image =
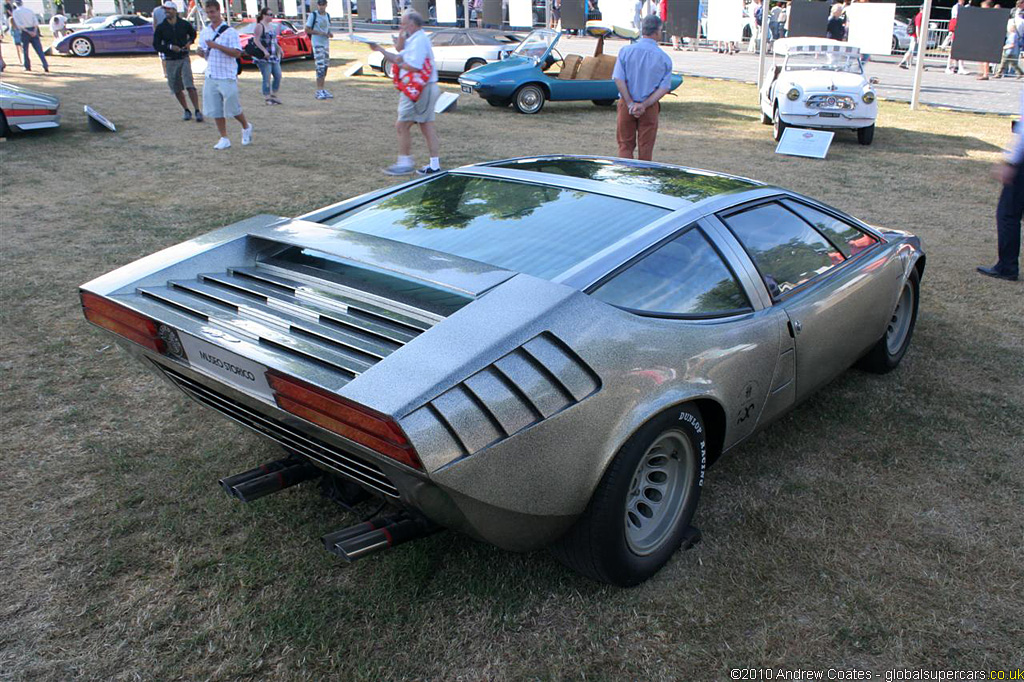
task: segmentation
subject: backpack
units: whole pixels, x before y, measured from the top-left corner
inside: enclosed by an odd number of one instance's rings
[[[215,40],[221,36],[229,27],[229,26],[226,21],[216,33],[214,40]],[[235,58],[236,64],[236,75],[240,74],[242,70],[242,62],[240,58]]]

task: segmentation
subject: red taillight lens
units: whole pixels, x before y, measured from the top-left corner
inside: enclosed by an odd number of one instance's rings
[[[275,394],[275,400],[282,409],[409,466],[422,471],[423,467],[416,452],[396,422],[367,408],[347,401],[324,390],[271,370],[266,375],[269,384]]]
[[[84,314],[87,320],[149,349],[162,354],[166,352],[166,343],[159,337],[157,323],[150,319],[125,307],[88,292],[81,292],[80,297]]]

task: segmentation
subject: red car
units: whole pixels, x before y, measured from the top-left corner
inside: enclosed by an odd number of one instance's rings
[[[276,18],[273,22],[279,30],[279,42],[283,55],[282,61],[303,58],[312,59],[312,51],[310,39],[303,30],[299,30],[291,21]],[[248,20],[234,26],[238,32],[241,45],[243,50],[246,44],[252,39],[255,21]],[[252,57],[243,52],[241,59],[243,65],[253,65]]]

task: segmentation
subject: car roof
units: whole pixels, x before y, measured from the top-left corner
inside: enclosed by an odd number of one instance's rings
[[[847,42],[824,38],[806,37],[795,37],[776,40],[773,46],[774,54],[784,55],[796,52],[844,52],[854,54],[860,54],[859,48]]]

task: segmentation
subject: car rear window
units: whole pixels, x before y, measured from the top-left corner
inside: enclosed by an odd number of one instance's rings
[[[348,213],[326,224],[427,248],[547,279],[553,278],[635,231],[667,214],[665,209],[622,199],[577,190],[461,175],[446,175],[374,202],[354,213]]]
[[[705,198],[729,192],[749,189],[757,185],[746,180],[679,168],[625,164],[608,159],[588,159],[552,157],[548,158],[537,158],[513,160],[496,165],[503,168],[564,175],[579,178],[601,181],[650,191],[695,202]]]

